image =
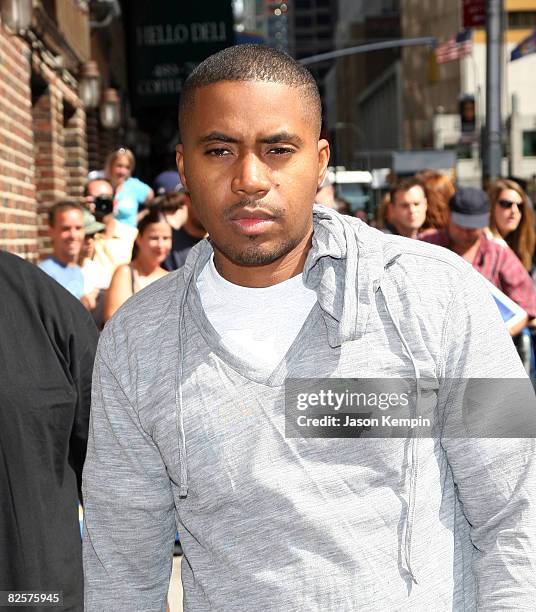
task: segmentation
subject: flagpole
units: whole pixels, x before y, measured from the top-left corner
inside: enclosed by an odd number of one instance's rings
[[[501,129],[501,100],[502,78],[502,18],[503,4],[502,0],[487,0],[486,21],[486,140],[483,179],[484,184],[491,180],[495,180],[501,176],[502,154]]]

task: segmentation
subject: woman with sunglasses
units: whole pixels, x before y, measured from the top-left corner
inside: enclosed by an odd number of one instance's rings
[[[529,273],[533,272],[533,260],[536,238],[534,227],[534,216],[531,202],[519,184],[509,179],[501,179],[492,184],[489,190],[491,204],[490,217],[490,229],[494,237],[504,242],[506,246],[511,248]],[[528,321],[528,327],[513,339],[523,363],[529,375],[534,376],[533,346],[535,329],[536,318]],[[534,274],[532,276],[534,282]]]
[[[494,237],[503,239],[518,257],[529,273],[533,266],[533,259],[536,240],[536,234],[534,228],[534,216],[532,206],[529,199],[524,191],[516,182],[506,179],[501,179],[492,184],[489,193],[491,203],[490,220],[490,228]]]

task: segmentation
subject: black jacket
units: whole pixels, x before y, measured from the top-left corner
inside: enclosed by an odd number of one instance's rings
[[[95,325],[83,306],[62,287],[35,266],[11,254],[0,252],[0,590],[63,590],[64,610],[83,610],[83,585],[80,536],[78,516],[78,500],[88,432],[92,368],[98,335]],[[34,612],[41,607],[28,607]]]

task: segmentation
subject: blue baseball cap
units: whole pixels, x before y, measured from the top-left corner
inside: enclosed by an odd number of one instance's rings
[[[163,195],[169,193],[178,192],[184,189],[183,188],[178,172],[170,170],[161,173],[155,178],[153,187],[154,189],[155,195]]]
[[[469,229],[480,229],[489,225],[490,209],[490,201],[488,195],[482,189],[474,188],[460,188],[454,194],[449,201],[450,214],[452,222],[461,227]]]

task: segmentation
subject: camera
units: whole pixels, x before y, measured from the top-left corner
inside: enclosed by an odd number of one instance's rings
[[[96,219],[100,221],[106,216],[113,212],[113,202],[112,198],[105,196],[98,196],[94,198],[95,212],[94,212]]]

